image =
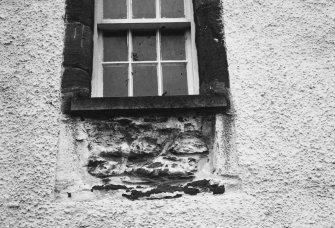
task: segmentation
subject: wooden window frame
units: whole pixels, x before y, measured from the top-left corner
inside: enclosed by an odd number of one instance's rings
[[[132,18],[132,0],[127,0],[127,19],[103,19],[103,0],[96,0],[95,4],[94,35],[93,39],[94,45],[93,64],[92,85],[91,97],[103,97],[103,65],[128,64],[128,97],[133,97],[133,64],[157,64],[157,70],[158,92],[157,96],[161,96],[163,93],[162,63],[186,63],[188,95],[195,95],[199,94],[199,84],[198,67],[197,54],[195,40],[195,27],[193,15],[193,9],[192,0],[184,0],[184,10],[185,18],[161,18],[160,4],[161,0],[155,0],[156,12],[156,18],[140,19],[136,19]],[[161,60],[161,49],[160,45],[161,33],[161,28],[176,29],[181,29],[185,31],[185,46],[186,56],[185,60]],[[121,31],[120,30],[127,31],[128,55],[128,61],[112,62],[103,62],[103,32],[108,31]],[[157,56],[155,61],[133,61],[132,56],[132,32],[138,29],[148,29],[156,31],[156,50]]]

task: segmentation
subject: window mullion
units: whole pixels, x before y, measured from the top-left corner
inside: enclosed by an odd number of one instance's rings
[[[190,4],[189,4],[191,0],[184,0],[184,10],[185,18],[190,19]]]
[[[161,96],[163,93],[163,86],[162,77],[161,60],[161,49],[160,45],[161,41],[160,31],[161,30],[157,29],[156,41],[157,53],[157,62],[158,60],[157,70],[158,92],[158,96]]]
[[[156,0],[156,19],[160,18],[160,0]]]
[[[187,73],[188,89],[188,93],[189,95],[194,94],[194,88],[193,77],[192,60],[192,53],[191,40],[190,33],[191,32],[187,31],[185,33],[185,42],[186,60],[187,60],[186,64]]]
[[[128,69],[128,96],[131,97],[133,96],[133,74],[132,57],[133,50],[132,39],[132,31],[130,30],[128,30],[128,60],[129,64]]]
[[[128,6],[127,11],[128,9],[127,18],[128,20],[132,18],[132,13],[133,15],[132,10],[132,0],[128,0]]]

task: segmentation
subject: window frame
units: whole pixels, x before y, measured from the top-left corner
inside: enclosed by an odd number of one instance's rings
[[[188,95],[197,95],[200,93],[197,53],[195,37],[195,26],[193,14],[193,5],[192,0],[184,0],[184,6],[185,18],[161,18],[160,6],[159,2],[162,0],[155,0],[156,6],[156,18],[140,19],[136,19],[132,18],[132,0],[127,0],[127,19],[103,19],[103,0],[96,0],[94,6],[94,24],[93,41],[94,45],[93,56],[93,67],[91,91],[91,97],[103,97],[103,65],[116,64],[128,64],[128,97],[133,97],[133,89],[132,66],[133,64],[150,63],[157,64],[158,90],[157,96],[161,96],[163,94],[162,63],[172,62],[170,63],[185,62],[186,66],[187,76]],[[161,60],[160,43],[160,38],[161,28],[176,29],[181,29],[185,31],[186,40],[185,41],[185,60],[180,61],[176,60],[166,61],[168,60]],[[128,54],[128,60],[120,62],[103,62],[103,31],[119,31],[121,30],[127,30]],[[132,31],[137,30],[138,29],[147,29],[156,30],[156,49],[157,57],[155,61],[132,61]]]
[[[61,102],[61,112],[64,114],[85,116],[89,112],[95,108],[99,110],[105,110],[107,115],[116,115],[123,110],[132,115],[139,112],[130,109],[129,102],[133,102],[134,97],[128,97],[125,99],[91,98],[92,83],[92,79],[94,23],[94,2],[98,0],[65,0],[65,13],[64,17],[65,27],[63,57],[60,94]],[[166,100],[166,96],[144,97],[136,106],[136,110],[147,109],[148,103],[151,103],[150,109],[159,111],[164,110],[163,113],[167,110],[174,111],[185,108],[185,97],[187,97],[187,109],[203,111],[211,107],[216,107],[219,112],[222,110],[229,110],[230,104],[229,88],[230,84],[227,57],[224,38],[224,26],[222,18],[223,9],[221,0],[192,0],[193,8],[193,14],[195,26],[195,41],[197,49],[199,82],[200,91],[199,95],[175,96],[169,96],[170,103],[164,103],[164,109],[162,107],[162,100]],[[91,104],[98,103],[93,107],[88,109],[84,103]],[[118,110],[114,109],[114,105],[118,106]],[[222,98],[213,100],[213,97]],[[160,105],[160,109],[155,107]],[[76,105],[79,101],[80,105]]]

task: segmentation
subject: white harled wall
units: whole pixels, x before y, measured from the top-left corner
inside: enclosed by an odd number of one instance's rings
[[[60,113],[59,97],[64,31],[64,0],[0,0],[0,219],[0,227],[175,227],[335,227],[335,221],[335,57],[335,2],[331,0],[223,0],[225,32],[232,92],[235,111],[235,136],[242,186],[240,191],[231,191],[219,196],[209,195],[185,196],[179,199],[152,201],[132,201],[122,198],[112,201],[105,197],[92,202],[76,201],[54,202],[55,171],[57,161],[59,133],[65,119]]]

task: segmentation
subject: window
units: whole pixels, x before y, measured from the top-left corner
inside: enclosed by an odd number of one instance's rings
[[[66,0],[64,53],[61,88],[62,112],[82,115],[89,112],[95,113],[100,112],[114,113],[128,110],[132,113],[136,110],[172,110],[180,109],[219,110],[229,106],[225,92],[229,85],[228,65],[224,41],[222,18],[222,2],[218,0],[94,0]],[[104,69],[107,75],[111,71],[114,77],[104,77]],[[110,92],[104,97],[104,86],[109,87],[105,90]],[[139,76],[146,77],[148,81],[140,80]],[[104,42],[109,48],[104,51]],[[175,80],[178,74],[185,77],[180,77]],[[108,81],[113,83],[104,83],[104,79]],[[178,94],[185,94],[182,96],[173,96]],[[154,46],[153,50],[146,47]],[[104,58],[106,54],[106,63]]]
[[[190,95],[199,94],[198,64],[195,43],[195,29],[193,17],[193,8],[191,0],[97,0],[95,4],[94,62],[92,80],[92,97],[124,97]]]

